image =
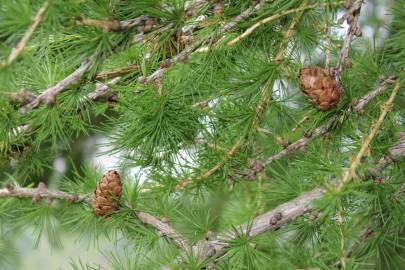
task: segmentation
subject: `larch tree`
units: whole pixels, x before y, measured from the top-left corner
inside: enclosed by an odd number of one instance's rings
[[[100,246],[100,256],[108,256],[109,266],[83,258],[70,258],[71,269],[345,269],[405,269],[405,181],[404,177],[405,135],[404,93],[405,83],[405,1],[319,0],[188,0],[0,0],[0,7],[0,207],[0,268],[14,269],[18,254],[13,245],[13,238],[23,230],[32,230],[36,245],[44,236],[54,248],[63,246],[60,235],[69,233],[96,246],[99,237],[107,237],[117,251],[106,254]],[[120,155],[120,163],[104,171],[84,163],[86,152],[83,141],[96,135],[108,138],[106,155]],[[67,169],[55,177],[54,160],[65,159]],[[383,7],[386,14],[384,21],[375,15]]]

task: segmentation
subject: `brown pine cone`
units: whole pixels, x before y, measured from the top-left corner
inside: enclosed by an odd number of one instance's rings
[[[329,110],[335,107],[339,103],[341,95],[341,90],[334,77],[330,75],[329,69],[326,69],[318,67],[305,67],[300,70],[299,77],[301,83],[301,87],[303,92],[309,99],[312,104],[316,107],[321,110]]]
[[[103,175],[97,186],[92,198],[92,207],[94,211],[97,216],[106,216],[110,215],[118,209],[119,205],[119,200],[121,196],[122,190],[122,186],[120,176],[117,171],[113,170],[109,170],[106,174]]]

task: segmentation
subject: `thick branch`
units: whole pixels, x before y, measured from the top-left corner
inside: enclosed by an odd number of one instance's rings
[[[156,229],[159,233],[160,236],[166,236],[171,239],[173,240],[173,242],[181,249],[186,251],[189,246],[187,242],[186,242],[182,236],[178,233],[166,222],[150,214],[145,212],[135,211],[135,215],[137,216],[139,220],[146,224],[150,225]]]
[[[196,243],[192,248],[194,254],[201,262],[209,258],[216,258],[224,253],[229,241],[236,238],[240,234],[248,234],[250,238],[270,230],[275,230],[279,228],[284,224],[312,210],[314,206],[313,202],[323,196],[324,190],[319,188],[302,194],[302,195],[291,201],[283,204],[264,214],[257,217],[251,222],[238,226],[238,231],[231,230],[208,240],[202,240]]]
[[[43,19],[46,11],[49,5],[49,1],[45,1],[41,8],[40,8],[35,16],[32,20],[32,23],[16,46],[13,48],[5,64],[3,65],[9,65],[15,61],[23,51],[34,32],[40,23]]]
[[[15,186],[9,186],[6,188],[0,190],[0,198],[32,198],[32,203],[37,203],[43,199],[44,199],[50,204],[54,200],[64,200],[73,203],[84,202],[88,204],[90,203],[90,197],[86,195],[72,194],[67,193],[62,191],[52,191],[46,188],[45,184],[41,182],[37,188],[27,188]],[[176,232],[168,223],[161,220],[145,212],[137,211],[133,212],[140,221],[153,227],[158,231],[160,236],[166,236],[173,240],[174,243],[180,248],[184,250],[188,249],[188,245],[181,235]]]
[[[71,194],[65,192],[59,191],[52,191],[46,188],[45,184],[41,182],[37,188],[27,188],[15,186],[10,186],[6,188],[0,190],[0,198],[16,197],[17,198],[32,198],[33,202],[37,202],[42,199],[55,200],[53,199],[65,200],[71,202],[84,202],[88,200],[87,196],[83,195],[79,195]]]
[[[20,108],[20,113],[25,114],[32,109],[37,108],[40,104],[44,103],[48,105],[54,105],[57,95],[63,92],[69,86],[76,81],[82,77],[85,72],[89,69],[91,65],[94,61],[94,55],[93,57],[84,61],[78,69],[77,69],[71,74],[61,81],[45,90],[32,101]]]

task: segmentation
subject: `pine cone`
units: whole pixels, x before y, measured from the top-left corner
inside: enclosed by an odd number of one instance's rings
[[[97,216],[106,216],[110,215],[118,209],[119,205],[119,200],[121,196],[122,190],[120,176],[117,171],[111,170],[104,174],[97,185],[97,186],[92,198],[92,207],[94,211]]]
[[[326,69],[318,67],[305,67],[300,70],[299,78],[301,82],[302,92],[309,98],[310,102],[314,104],[314,106],[321,110],[329,110],[335,107],[339,103],[341,95],[341,90],[333,76],[330,75],[329,69]]]

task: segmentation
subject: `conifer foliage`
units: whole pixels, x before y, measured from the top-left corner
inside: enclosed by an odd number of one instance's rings
[[[13,245],[14,236],[32,229],[36,247],[44,236],[53,247],[63,247],[62,235],[68,234],[99,248],[101,256],[107,258],[109,265],[83,258],[70,258],[72,269],[405,269],[405,264],[405,116],[404,112],[405,64],[405,1],[319,0],[52,0],[0,0],[0,167],[1,171],[0,204],[0,269],[16,269],[19,254]],[[85,164],[86,148],[83,144],[86,138],[93,140],[97,136],[108,138],[106,155],[120,155],[120,163],[107,172]],[[385,7],[387,18],[382,21],[370,16],[371,10]],[[59,159],[66,160],[66,169],[62,177],[52,165]],[[96,244],[107,237],[111,246],[104,249]]]

